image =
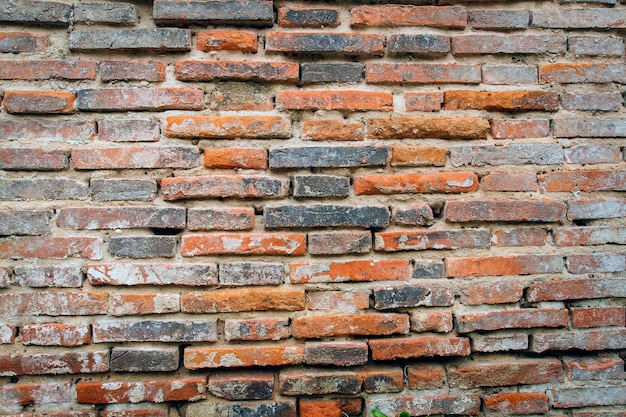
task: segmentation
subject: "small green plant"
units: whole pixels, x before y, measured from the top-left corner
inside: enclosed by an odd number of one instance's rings
[[[374,417],[389,417],[384,413],[379,410],[375,409],[371,411],[371,412]],[[405,410],[399,413],[398,417],[411,417],[409,412]]]

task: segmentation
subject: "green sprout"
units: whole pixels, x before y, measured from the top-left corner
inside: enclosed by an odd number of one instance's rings
[[[371,412],[374,417],[389,417],[384,413],[379,410],[375,409],[371,411]],[[398,415],[398,417],[411,417],[409,412],[405,410]]]

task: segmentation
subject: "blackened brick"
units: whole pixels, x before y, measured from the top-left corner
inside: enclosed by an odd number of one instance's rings
[[[60,2],[46,1],[16,0],[11,0],[0,3],[0,23],[35,25],[69,25],[72,11],[72,5],[59,3]]]
[[[132,179],[92,179],[90,183],[90,190],[93,201],[152,201],[156,197],[157,189],[156,181],[152,180]]]
[[[357,63],[304,63],[300,65],[300,75],[302,84],[325,83],[339,82],[344,83],[359,83],[363,80],[364,65]]]
[[[320,205],[304,206],[289,205],[270,207],[265,207],[264,212],[265,227],[269,229],[282,228],[334,227],[338,226],[364,228],[385,228],[389,223],[389,210],[383,206],[352,206]]]
[[[7,53],[38,52],[44,52],[48,47],[48,35],[35,34],[24,32],[6,32],[4,33],[0,33],[0,52]]]
[[[523,10],[475,10],[469,12],[469,21],[473,29],[502,30],[524,29],[528,27],[530,23],[530,15],[529,11]]]
[[[435,288],[416,286],[406,286],[402,287],[398,287],[378,288],[373,290],[374,300],[374,308],[381,310],[403,308],[411,308],[421,306],[451,306],[454,301],[454,295],[452,291],[441,288],[433,289]]]
[[[78,3],[74,4],[73,15],[72,21],[78,23],[85,23],[89,24],[98,23],[102,23],[126,25],[134,25],[139,23],[138,9],[133,5],[128,3],[118,3]]]
[[[49,234],[51,231],[50,219],[53,212],[41,210],[37,211],[33,210],[0,210],[0,236],[19,235],[40,235]]]
[[[232,263],[221,263],[219,269],[219,283],[225,286],[271,285],[279,285],[283,283],[284,277],[284,267],[282,263],[243,262],[236,262]]]
[[[190,417],[202,415],[210,416],[227,415],[236,415],[254,417],[264,417],[268,416],[277,417],[296,417],[296,401],[275,401],[271,402],[257,401],[244,402],[218,401],[203,401],[183,406],[182,417]]]
[[[360,392],[362,382],[355,371],[343,371],[319,369],[313,370],[289,370],[281,371],[279,375],[279,382],[280,392],[284,395],[300,395],[347,394],[355,394]]]
[[[307,198],[334,197],[348,197],[349,193],[350,181],[349,177],[328,175],[296,175],[293,179],[293,193],[294,197]]]
[[[392,223],[396,224],[416,226],[418,225],[425,226],[432,224],[434,217],[431,207],[425,203],[417,203],[410,206],[398,207],[396,206],[392,207]]]
[[[110,238],[109,245],[109,253],[114,256],[125,258],[134,258],[136,259],[143,258],[174,257],[176,248],[176,238],[167,236],[123,237],[114,236]]]
[[[209,376],[208,385],[208,390],[217,397],[231,401],[244,400],[261,400],[274,398],[274,375],[271,373],[247,373],[243,374],[240,372],[233,373],[225,372],[213,373]],[[249,414],[252,417],[257,414]]]
[[[310,28],[333,27],[337,27],[339,24],[339,10],[327,8],[283,7],[278,9],[278,25],[284,27],[305,27]]]
[[[114,347],[111,349],[110,366],[110,370],[114,372],[162,372],[173,371],[179,368],[179,353],[178,348],[136,348]]]
[[[433,260],[415,259],[413,266],[413,271],[412,278],[416,279],[425,278],[444,278],[445,267],[444,262],[440,260]]]
[[[130,321],[102,320],[92,324],[93,338],[93,343],[126,342],[215,342],[217,338],[217,328],[215,320],[204,320],[200,321],[182,320],[161,321],[151,320],[128,322]]]
[[[107,208],[93,207],[81,207],[77,208],[65,208],[57,211],[57,225],[62,228],[77,229],[86,229],[90,230],[99,229],[149,228],[166,229],[183,229],[186,224],[186,209],[182,207],[111,207]]]
[[[69,33],[69,49],[75,51],[121,50],[173,51],[187,51],[191,50],[191,33],[188,29],[169,28],[163,29],[76,29]]]
[[[271,2],[263,0],[247,0],[243,1],[233,0],[191,0],[154,0],[153,19],[159,24],[170,24],[174,23],[189,24],[222,24],[256,26],[261,27],[272,26],[274,16]]]
[[[266,51],[271,52],[310,54],[342,54],[351,55],[382,56],[384,51],[384,36],[376,34],[344,33],[333,33],[311,32],[304,33],[288,32],[274,32],[266,34]]]
[[[390,35],[387,40],[387,48],[390,54],[405,54],[428,55],[446,55],[451,49],[450,38],[445,36],[425,34],[420,34],[416,35]]]
[[[388,153],[387,148],[375,146],[309,146],[305,147],[282,148],[270,149],[269,154],[269,164],[270,168],[292,168],[335,167],[333,168],[346,167],[381,166],[387,165]]]
[[[308,365],[353,366],[366,364],[368,360],[368,345],[364,342],[359,342],[354,341],[350,342],[309,342],[305,343],[305,351],[304,362]]]
[[[251,230],[254,226],[254,208],[250,207],[228,207],[212,208],[208,207],[206,208],[189,208],[187,218],[187,227],[191,230]]]

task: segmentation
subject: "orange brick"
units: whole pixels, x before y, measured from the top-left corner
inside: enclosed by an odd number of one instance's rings
[[[499,111],[513,112],[538,110],[555,111],[559,109],[559,98],[558,93],[538,91],[499,91],[489,92],[466,90],[449,90],[444,92],[444,110],[465,110],[474,109],[478,110]]]
[[[299,403],[299,417],[341,417],[357,415],[361,415],[362,411],[362,404],[361,400],[356,398],[352,399],[348,398],[336,399],[314,399],[302,398]]]
[[[410,273],[408,260],[358,260],[354,261],[341,261],[325,263],[312,263],[306,262],[290,264],[290,278],[292,283],[340,282],[354,282],[388,280],[390,281],[403,280],[408,280]]]
[[[89,237],[65,237],[59,236],[55,237],[41,236],[35,237],[23,237],[0,240],[0,259],[46,258],[63,259],[74,256],[78,256],[89,259],[101,259],[102,255],[102,247],[103,243],[101,238]]]
[[[194,292],[181,295],[181,303],[182,311],[188,313],[205,313],[251,311],[264,311],[271,310],[292,311],[305,310],[305,290],[291,289],[269,288],[241,288],[239,289],[223,289],[205,292]]]
[[[131,382],[77,382],[76,387],[77,403],[102,404],[150,402],[195,401],[205,398],[206,378],[190,378],[188,379],[175,379],[155,381]]]
[[[236,51],[252,53],[256,53],[258,47],[257,34],[254,32],[239,30],[211,30],[209,31],[199,31],[196,35],[196,45],[198,50],[205,51],[212,51],[221,50]]]
[[[444,97],[443,92],[409,92],[405,94],[406,111],[440,111],[443,103]]]
[[[270,233],[266,234],[258,233],[251,233],[249,234],[208,234],[188,235],[182,236],[182,256],[221,255],[231,254],[242,255],[277,255],[290,256],[304,255],[306,251],[306,234],[288,234]]]
[[[90,343],[90,331],[89,326],[78,326],[66,324],[52,323],[50,324],[38,324],[26,325],[21,327],[22,343],[26,345],[53,346],[79,346]]]
[[[541,189],[550,192],[592,191],[626,191],[626,171],[606,170],[608,171],[598,170],[591,171],[564,171],[547,173],[539,176],[539,180]]]
[[[292,91],[278,92],[276,95],[276,104],[278,109],[299,110],[333,110],[356,111],[393,111],[393,97],[392,93],[378,92],[337,90],[339,91],[316,91]]]
[[[447,150],[443,148],[428,146],[416,146],[398,145],[392,147],[391,166],[445,166],[446,160]]]
[[[297,317],[292,319],[292,329],[293,337],[300,338],[314,338],[338,336],[359,335],[377,335],[406,334],[409,330],[409,316],[406,314],[397,314],[391,313],[385,314],[368,313],[364,314],[352,314],[337,316],[336,315]]]
[[[447,277],[453,277],[489,276],[518,275],[560,273],[563,271],[563,258],[559,255],[510,255],[508,256],[474,257],[460,258],[449,258],[445,259]]]
[[[266,116],[258,115],[254,116],[238,115],[236,116],[171,116],[167,118],[166,134],[170,137],[192,139],[254,139],[287,138],[291,136],[291,125],[289,119],[279,116]]]
[[[238,148],[208,148],[204,150],[204,163],[205,167],[210,168],[237,169],[237,168],[246,169],[260,169],[262,170],[267,168],[267,151],[264,149]]]
[[[492,284],[479,284],[463,289],[461,293],[461,303],[468,305],[494,304],[509,303],[513,303],[519,301],[523,295],[524,288],[519,283],[506,281],[502,281]]]
[[[305,119],[300,122],[300,134],[303,139],[312,140],[325,140],[348,141],[362,141],[364,138],[364,123],[341,120],[329,119]]]
[[[304,347],[297,345],[241,345],[210,347],[187,347],[184,352],[184,365],[187,369],[222,368],[260,366],[279,366],[299,364],[303,362],[304,358]]]
[[[492,135],[494,139],[507,139],[530,138],[538,138],[547,137],[549,134],[549,120],[539,120],[501,119],[492,119]]]
[[[512,393],[510,394],[496,394],[485,397],[485,411],[491,413],[501,413],[505,415],[522,414],[543,414],[548,412],[548,398],[546,394],[542,393]]]
[[[37,91],[4,91],[3,105],[8,113],[44,114],[48,113],[61,114],[72,113],[75,100],[75,96],[73,93],[63,92]]]
[[[486,139],[490,127],[489,120],[477,118],[447,117],[406,117],[378,118],[373,118],[369,120],[368,127],[368,137],[375,139],[416,139],[427,138],[450,139]]]
[[[354,190],[357,195],[370,194],[392,194],[415,193],[460,193],[473,192],[478,189],[478,177],[476,174],[467,172],[444,172],[432,173],[401,174],[373,174],[354,178]]]
[[[430,389],[443,388],[445,385],[445,370],[443,366],[439,365],[420,364],[418,365],[413,365],[407,366],[406,370],[408,375],[408,385],[409,389]]]
[[[578,328],[585,328],[611,326],[626,326],[626,309],[622,307],[607,307],[605,308],[574,308],[571,310],[573,327]]]

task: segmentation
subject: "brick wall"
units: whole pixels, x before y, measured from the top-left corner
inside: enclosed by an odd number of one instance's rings
[[[406,408],[413,415],[544,415],[556,417],[626,417],[626,265],[625,58],[626,8],[625,0],[495,1],[412,1],[404,4],[265,0],[163,0],[126,2],[4,0],[0,10],[0,415],[31,417],[369,416],[375,407],[393,415]]]

